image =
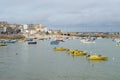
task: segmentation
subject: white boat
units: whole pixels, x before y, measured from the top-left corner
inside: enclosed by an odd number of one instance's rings
[[[112,40],[115,41],[113,42],[120,43],[120,38],[116,38]]]
[[[83,43],[89,43],[87,44],[91,43],[95,43],[95,39],[87,38],[83,38],[85,39],[79,40]]]
[[[95,41],[85,40],[80,41],[83,43],[95,43]]]

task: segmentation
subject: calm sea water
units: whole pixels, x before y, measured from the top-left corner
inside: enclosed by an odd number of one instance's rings
[[[38,41],[38,44],[36,45],[28,45],[26,42],[24,43],[19,42],[14,44],[9,44],[9,45],[4,47],[0,47],[0,80],[120,80],[120,47],[116,47],[114,41],[113,43],[111,39],[98,39],[95,44],[84,44],[80,42],[80,39],[76,39],[72,40],[69,40],[60,44],[56,46],[54,45],[50,45],[50,41]],[[90,54],[95,53],[99,53],[105,55],[109,57],[107,61],[89,61],[84,57],[73,57],[69,55],[65,52],[56,52],[52,49],[55,47],[64,47],[70,49],[78,49],[86,51]]]

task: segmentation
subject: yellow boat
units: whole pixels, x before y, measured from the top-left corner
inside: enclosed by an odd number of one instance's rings
[[[70,50],[67,52],[73,56],[83,56],[87,54],[86,52],[79,50]]]
[[[87,54],[86,52],[74,52],[74,53],[70,55],[74,56],[83,56]]]
[[[88,56],[88,59],[91,60],[107,60],[108,57],[103,55],[99,55],[95,54],[96,55],[92,55]]]
[[[84,52],[80,50],[70,50],[72,49],[68,50],[68,53],[71,54],[80,52]]]
[[[7,46],[7,44],[0,44],[0,46]]]
[[[116,46],[120,46],[120,44],[116,44]]]
[[[55,47],[54,50],[57,51],[66,51],[68,49],[60,47]]]
[[[68,53],[71,54],[79,50],[70,50],[72,49],[68,50]]]

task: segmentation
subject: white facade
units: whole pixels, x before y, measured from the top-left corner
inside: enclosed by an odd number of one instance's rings
[[[3,27],[3,32],[6,32],[7,28],[8,27]]]
[[[34,30],[30,30],[30,34],[35,34],[37,32]]]
[[[26,24],[24,24],[23,27],[24,30],[28,29],[28,25]]]
[[[1,29],[0,27],[0,32],[6,32],[7,28],[8,27],[2,27]]]
[[[49,30],[46,28],[44,28],[44,31],[47,32]]]

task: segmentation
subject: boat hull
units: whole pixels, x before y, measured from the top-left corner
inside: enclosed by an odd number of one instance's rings
[[[28,42],[28,44],[37,44],[37,42]]]
[[[91,56],[87,58],[90,60],[107,60],[108,57],[107,56],[97,55],[91,55]]]

